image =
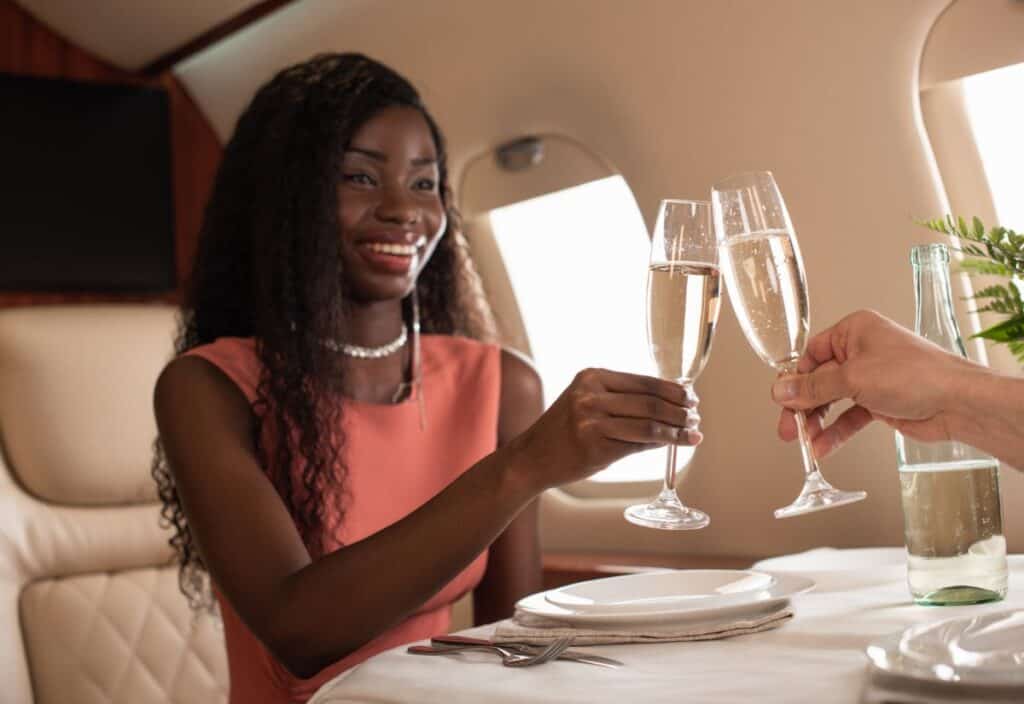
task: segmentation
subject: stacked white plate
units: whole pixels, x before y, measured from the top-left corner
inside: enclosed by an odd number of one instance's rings
[[[710,621],[764,613],[782,608],[792,596],[813,589],[813,580],[794,575],[777,574],[748,570],[664,570],[586,581],[528,596],[517,603],[517,609],[527,614],[581,626],[599,627],[605,625]]]
[[[867,655],[873,666],[882,672],[910,679],[978,685],[1007,686],[1024,686],[1024,611],[1002,611],[915,626],[875,642],[867,648]]]

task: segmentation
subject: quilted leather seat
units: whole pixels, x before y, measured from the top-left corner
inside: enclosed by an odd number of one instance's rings
[[[171,353],[175,310],[166,305],[80,305],[0,310],[0,688],[0,702],[50,704],[73,702],[84,704],[171,702],[214,703],[226,701],[227,672],[222,633],[209,617],[194,617],[178,590],[166,531],[159,527],[155,488],[150,476],[151,446],[156,433],[151,400],[155,379]]]

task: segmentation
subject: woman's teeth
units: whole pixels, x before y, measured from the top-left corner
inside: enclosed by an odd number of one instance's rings
[[[370,242],[363,245],[371,251],[386,254],[397,256],[413,256],[417,253],[417,249],[416,245],[405,245],[385,243]]]

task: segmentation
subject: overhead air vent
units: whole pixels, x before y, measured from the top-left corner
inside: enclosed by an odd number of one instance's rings
[[[500,145],[495,151],[496,160],[499,166],[508,171],[522,171],[537,165],[543,161],[544,155],[544,144],[540,137],[528,136]]]

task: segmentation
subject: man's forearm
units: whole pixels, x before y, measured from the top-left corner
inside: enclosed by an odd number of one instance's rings
[[[976,367],[966,374],[959,374],[952,385],[949,401],[951,424],[950,431],[954,438],[993,455],[1003,462],[1024,471],[1024,379],[1000,374],[983,367]]]

